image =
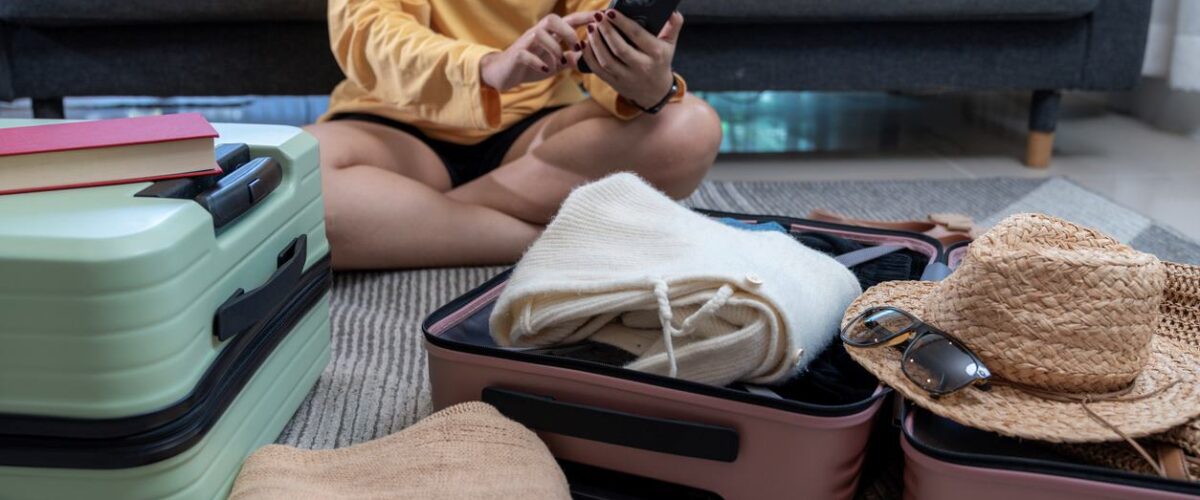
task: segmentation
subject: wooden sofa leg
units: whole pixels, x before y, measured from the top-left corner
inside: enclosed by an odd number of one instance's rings
[[[63,99],[61,98],[36,98],[32,99],[32,110],[34,118],[55,119],[61,119],[65,117]]]
[[[1028,134],[1025,161],[1026,166],[1032,168],[1048,168],[1051,160],[1055,133],[1030,130]]]
[[[1033,93],[1031,104],[1025,164],[1031,168],[1046,168],[1050,165],[1052,154],[1061,98],[1061,93],[1056,90],[1038,90]]]

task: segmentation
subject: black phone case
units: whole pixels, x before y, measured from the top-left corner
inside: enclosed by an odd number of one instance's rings
[[[653,34],[657,35],[662,29],[678,6],[681,0],[613,0],[609,8],[614,9],[637,22]]]
[[[672,14],[677,8],[681,0],[612,0],[608,8],[614,9],[633,20],[645,28],[651,33],[657,35],[666,24]],[[590,69],[585,60],[579,59],[578,68],[583,73],[591,73]],[[627,42],[629,39],[622,33]]]

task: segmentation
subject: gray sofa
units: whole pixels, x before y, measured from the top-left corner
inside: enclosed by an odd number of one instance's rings
[[[1150,0],[683,0],[681,7],[688,20],[677,58],[677,68],[696,90],[824,90],[833,91],[1026,90],[1031,92],[1029,164],[1041,165],[1048,161],[1061,89],[1118,90],[1131,88],[1139,76],[1150,11]],[[161,95],[326,94],[342,77],[327,47],[324,0],[196,0],[192,1],[4,0],[0,4],[0,100],[33,97],[37,116],[62,116],[62,96],[111,95]]]

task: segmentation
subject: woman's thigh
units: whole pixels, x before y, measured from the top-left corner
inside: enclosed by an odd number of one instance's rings
[[[514,143],[501,167],[450,192],[449,197],[462,202],[485,206],[535,224],[545,224],[558,209],[562,201],[574,187],[617,171],[634,171],[672,197],[684,198],[694,190],[712,164],[720,144],[721,128],[719,117],[705,102],[689,94],[681,103],[673,104],[657,115],[642,115],[632,120],[622,120],[612,116],[592,100],[587,100],[565,108],[547,116],[531,127]]]
[[[523,132],[507,151],[502,163],[503,165],[520,158],[538,147],[550,137],[573,125],[586,120],[612,117],[607,111],[590,98],[562,108],[544,117]]]
[[[350,167],[367,166],[383,169],[410,178],[441,192],[451,189],[451,181],[445,166],[435,152],[420,140],[405,132],[384,125],[356,120],[338,120],[311,125],[304,128],[319,140],[321,162],[327,182],[336,179],[336,170]]]

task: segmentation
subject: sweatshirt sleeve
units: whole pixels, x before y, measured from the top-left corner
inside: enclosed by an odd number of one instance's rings
[[[436,33],[429,28],[430,8],[428,0],[328,0],[329,40],[336,60],[347,77],[376,98],[431,122],[449,126],[480,129],[494,129],[500,126],[501,106],[499,93],[481,83],[480,62],[485,55],[499,50],[485,45],[456,40]]]
[[[577,78],[588,92],[593,100],[614,116],[623,120],[629,120],[642,113],[638,108],[624,98],[606,82],[593,73],[583,74],[576,72]],[[562,15],[591,10],[602,10],[608,8],[609,0],[561,0],[558,11]],[[686,94],[686,81],[676,73],[679,84],[679,91],[671,97],[670,102],[680,102]],[[580,37],[586,36],[586,31],[580,29]]]

